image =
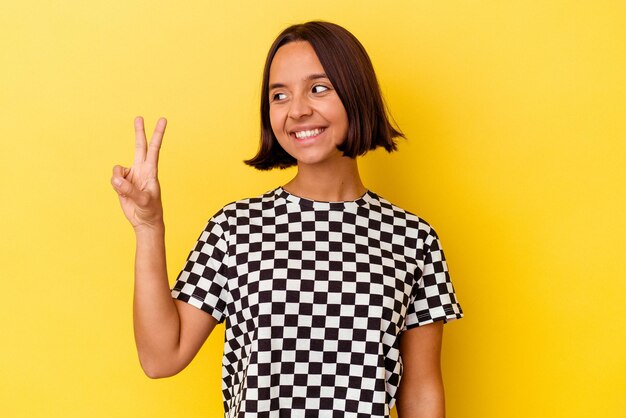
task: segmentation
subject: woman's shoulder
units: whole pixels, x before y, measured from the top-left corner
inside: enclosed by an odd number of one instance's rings
[[[249,197],[243,198],[228,202],[217,211],[213,217],[224,217],[229,218],[247,216],[261,210],[266,209],[274,204],[275,199],[278,188],[274,188],[263,193]]]
[[[262,208],[265,204],[266,207],[268,203],[274,202],[278,188],[274,188],[263,193],[249,197],[243,198],[229,202],[222,209],[225,211],[241,210]]]
[[[375,202],[377,202],[378,209],[374,209],[376,205],[370,205],[373,211],[379,211],[381,220],[398,228],[405,228],[413,230],[420,236],[432,235],[436,237],[436,233],[432,225],[425,219],[412,210],[406,209],[405,207],[398,205],[387,199],[371,191],[368,192],[375,196]]]

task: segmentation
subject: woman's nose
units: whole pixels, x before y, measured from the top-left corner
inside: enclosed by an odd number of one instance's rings
[[[291,101],[291,105],[289,111],[289,116],[295,119],[310,115],[312,113],[312,109],[309,100],[306,96],[302,97],[303,96],[294,96]]]

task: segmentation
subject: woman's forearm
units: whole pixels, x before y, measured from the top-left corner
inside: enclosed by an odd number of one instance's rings
[[[141,364],[147,375],[151,377],[161,377],[172,374],[169,370],[168,362],[172,361],[178,348],[180,331],[179,316],[176,306],[171,296],[167,273],[164,236],[165,232],[165,226],[161,225],[156,227],[136,229],[135,285],[133,314],[135,339]]]
[[[399,418],[445,418],[445,400],[443,384],[440,380],[440,382],[434,382],[426,386],[421,386],[418,390],[412,391],[404,391],[402,398],[398,399],[397,410]]]

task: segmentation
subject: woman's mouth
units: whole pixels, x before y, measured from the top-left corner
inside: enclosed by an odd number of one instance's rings
[[[322,133],[325,129],[326,128],[315,128],[317,129],[297,131],[293,133],[297,139],[298,139],[302,140],[311,138],[317,136]]]

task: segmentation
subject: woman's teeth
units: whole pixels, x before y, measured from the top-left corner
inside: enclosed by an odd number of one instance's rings
[[[296,138],[301,139],[305,139],[314,136],[318,135],[323,132],[324,128],[320,129],[319,128],[317,129],[309,130],[296,132],[295,134]]]

